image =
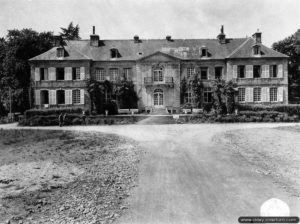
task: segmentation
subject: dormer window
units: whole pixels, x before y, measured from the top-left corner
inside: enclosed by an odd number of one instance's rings
[[[201,57],[207,57],[208,55],[207,48],[204,46],[202,46],[201,49]]]
[[[114,48],[112,49],[111,50],[111,58],[118,58],[119,56],[119,54],[118,49]]]
[[[260,55],[260,50],[261,52],[260,47],[259,45],[258,45],[254,45],[253,48],[253,55]]]
[[[57,49],[57,57],[62,58],[60,57],[64,57],[64,48],[60,47],[58,48]]]

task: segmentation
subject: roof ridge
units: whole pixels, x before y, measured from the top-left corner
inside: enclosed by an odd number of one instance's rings
[[[248,37],[244,42],[231,53],[225,58],[227,58],[231,57],[233,55],[245,45],[251,38],[252,37]]]

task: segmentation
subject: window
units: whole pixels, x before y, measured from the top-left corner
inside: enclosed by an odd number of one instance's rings
[[[75,67],[77,68],[72,68],[72,79],[75,80],[80,80],[80,67]]]
[[[64,48],[63,48],[59,47],[61,48],[57,48],[57,57],[64,57]]]
[[[40,68],[40,80],[45,80],[45,77],[44,68]]]
[[[207,55],[207,49],[204,45],[202,48],[201,46],[201,57],[206,57]]]
[[[56,68],[56,77],[57,75],[56,79],[59,80],[64,80],[64,74],[65,76],[64,72],[64,68]]]
[[[207,103],[211,103],[212,101],[212,89],[209,87],[204,87],[204,102]]]
[[[253,54],[256,55],[260,55],[260,46],[256,45],[257,46],[253,46]]]
[[[193,103],[194,102],[193,98],[194,100],[193,96],[192,91],[188,90],[185,94],[184,98],[184,102],[187,103]]]
[[[195,68],[191,67],[190,67],[188,68],[187,69],[187,79],[189,79],[189,78],[194,76],[195,72]]]
[[[222,76],[222,67],[215,67],[215,79],[220,79]]]
[[[155,89],[157,90],[154,90],[154,105],[157,106],[162,106],[163,104],[163,90],[159,89]]]
[[[111,67],[110,72],[111,81],[117,81],[119,78],[119,72],[118,68],[112,68]]]
[[[49,94],[48,90],[41,90],[41,104],[44,105],[45,104],[49,104]]]
[[[277,65],[270,65],[270,77],[272,78],[276,78],[277,76]]]
[[[80,90],[78,89],[74,89],[76,90],[72,90],[72,98],[73,104],[80,104]]]
[[[277,101],[277,88],[275,87],[271,87],[270,90],[270,101],[273,102]]]
[[[153,70],[154,83],[155,82],[163,82],[163,73],[162,68],[157,68]]]
[[[104,81],[105,79],[105,70],[102,68],[96,68],[95,73],[95,77],[96,81]]]
[[[131,68],[124,68],[124,72],[123,75],[124,75],[123,79],[129,81],[131,76],[131,72],[132,72]]]
[[[238,101],[241,102],[245,102],[245,88],[239,88],[238,91]]]
[[[201,79],[207,80],[208,78],[208,68],[204,67],[202,67],[201,70]]]
[[[237,68],[238,75],[237,73],[238,77],[239,78],[245,78],[245,66],[243,65],[239,65]]]
[[[256,78],[260,78],[261,76],[261,66],[259,65],[254,65],[253,68],[253,77]]]
[[[57,90],[57,104],[65,104],[65,91],[63,90]]]
[[[119,56],[119,54],[118,49],[113,48],[112,50],[111,48],[111,58],[118,58]]]
[[[253,93],[253,100],[254,102],[258,102],[261,101],[261,88],[257,87],[258,88],[254,88]]]

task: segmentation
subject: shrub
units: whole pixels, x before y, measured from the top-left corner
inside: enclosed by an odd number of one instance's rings
[[[41,116],[54,115],[58,116],[60,113],[75,114],[82,114],[83,109],[82,108],[78,108],[69,107],[67,108],[48,109],[32,109],[25,111],[24,115],[25,117],[25,119],[27,119],[34,116],[39,115]]]
[[[279,112],[286,113],[289,115],[300,115],[300,105],[288,104],[290,105],[239,105],[238,108],[241,111],[275,111]]]

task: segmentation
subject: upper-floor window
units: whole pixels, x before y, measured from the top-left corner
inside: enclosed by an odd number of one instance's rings
[[[46,68],[40,68],[40,80],[48,80],[48,69]]]
[[[57,57],[64,57],[64,48],[60,47],[58,48],[57,49]]]
[[[57,104],[65,104],[65,91],[63,90],[57,90],[56,94],[57,94],[56,98],[57,96]]]
[[[238,101],[241,102],[245,102],[245,88],[238,88]]]
[[[254,47],[253,45],[253,54],[256,55],[260,55],[260,46],[259,45],[255,45]]]
[[[206,67],[201,67],[200,70],[201,79],[207,80],[208,78],[208,68]]]
[[[111,81],[117,81],[119,78],[119,72],[118,68],[112,68],[109,70],[110,72]]]
[[[104,81],[105,79],[105,70],[102,68],[96,68],[95,73],[95,77],[96,81]]]
[[[215,79],[220,79],[222,76],[222,69],[224,68],[220,67],[215,67]]]
[[[195,68],[194,67],[190,67],[188,68],[187,69],[187,76],[188,80],[189,78],[194,76],[195,72]]]
[[[277,76],[277,65],[270,65],[270,77],[272,78],[276,78]]]
[[[129,81],[131,76],[132,70],[131,68],[124,68],[123,77],[123,79]]]
[[[56,68],[56,80],[64,80],[65,78],[65,73],[64,68]]]
[[[203,95],[205,104],[206,103],[210,103],[212,102],[212,98],[213,94],[212,88],[208,87],[204,87],[204,93]]]
[[[80,67],[78,67],[74,68],[76,67],[72,68],[72,79],[75,80],[80,80]]]
[[[237,70],[238,79],[239,78],[245,78],[245,66],[243,65],[238,65]]]
[[[261,88],[259,87],[257,87],[253,89],[253,100],[254,102],[258,102],[261,101]]]
[[[164,80],[163,77],[163,72],[162,68],[155,68],[153,71],[153,76],[154,82],[162,82]]]
[[[259,65],[254,65],[253,68],[253,77],[256,78],[260,78],[261,76],[261,66]]]

